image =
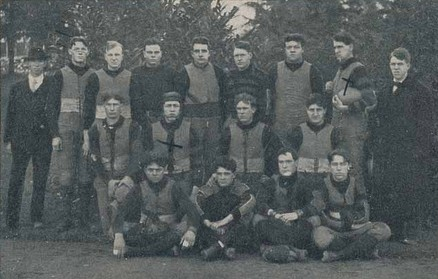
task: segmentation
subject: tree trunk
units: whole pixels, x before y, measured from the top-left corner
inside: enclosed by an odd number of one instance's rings
[[[9,74],[13,74],[15,69],[14,57],[15,47],[15,35],[11,35],[7,37],[8,55],[9,63],[8,68],[8,72]]]

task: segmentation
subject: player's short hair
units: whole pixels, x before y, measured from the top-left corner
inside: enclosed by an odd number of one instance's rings
[[[280,155],[284,155],[288,153],[290,153],[295,161],[297,161],[299,157],[298,158],[298,154],[296,150],[290,147],[283,147],[279,149],[277,153],[277,162]]]
[[[239,49],[243,49],[250,53],[252,52],[252,48],[251,44],[247,41],[244,41],[240,40],[242,41],[237,41],[234,45],[234,49],[238,48]]]
[[[69,42],[69,48],[71,49],[74,45],[75,43],[80,42],[84,44],[87,48],[89,47],[89,43],[88,42],[85,38],[86,37],[80,36],[75,36],[71,38]]]
[[[144,48],[145,50],[146,46],[156,45],[160,46],[160,50],[162,47],[162,43],[158,38],[152,37],[153,38],[149,38],[144,41]]]
[[[217,158],[215,164],[215,171],[217,171],[219,167],[221,167],[234,173],[236,171],[237,167],[235,160],[227,157],[225,156],[221,156]]]
[[[163,168],[167,166],[168,162],[168,157],[166,153],[163,150],[159,149],[153,149],[145,154],[140,163],[140,167],[143,168],[143,169],[152,164],[155,163]]]
[[[345,43],[343,44],[348,45],[354,44],[354,40],[353,36],[349,33],[345,31],[342,31],[337,33],[332,37],[333,41]]]
[[[303,34],[297,33],[289,33],[284,36],[284,43],[291,42],[289,41],[299,42],[303,48],[304,44],[305,46],[305,38]]]
[[[310,95],[306,102],[306,108],[308,108],[312,105],[315,104],[326,109],[327,109],[328,106],[327,101],[327,97],[326,99],[323,95],[316,93]]]
[[[341,156],[346,160],[344,161],[350,162],[350,158],[349,154],[346,149],[342,148],[337,148],[330,152],[327,157],[330,163],[333,161],[334,156]]]

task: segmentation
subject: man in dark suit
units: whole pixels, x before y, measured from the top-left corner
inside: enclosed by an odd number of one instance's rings
[[[406,244],[413,243],[407,237],[406,225],[428,208],[426,195],[427,179],[426,167],[432,153],[434,114],[433,99],[430,91],[418,81],[418,78],[409,72],[411,65],[411,56],[405,48],[397,48],[391,53],[389,65],[393,78],[393,82],[388,82],[389,86],[379,93],[377,111],[378,125],[375,130],[377,154],[376,162],[379,166],[374,169],[379,170],[379,178],[372,192],[373,200],[372,206],[377,218],[385,222],[391,227],[394,239]]]
[[[13,159],[8,194],[6,217],[8,227],[14,234],[18,234],[20,208],[26,169],[31,158],[33,163],[33,192],[31,206],[31,220],[35,228],[41,228],[44,205],[45,190],[51,157],[52,147],[56,150],[60,148],[61,140],[59,136],[57,123],[60,106],[60,92],[59,87],[53,79],[43,75],[48,55],[40,48],[32,48],[29,52],[29,74],[26,79],[15,84],[11,88],[6,118],[4,134],[4,141],[7,150],[11,150]]]

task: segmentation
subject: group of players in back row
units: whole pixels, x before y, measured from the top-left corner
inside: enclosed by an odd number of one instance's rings
[[[340,65],[335,78],[325,84],[318,69],[303,59],[304,37],[300,34],[289,34],[284,39],[285,60],[277,63],[267,74],[253,65],[251,45],[244,41],[235,42],[233,52],[236,69],[226,74],[210,62],[210,46],[207,37],[197,37],[192,40],[192,62],[178,72],[161,63],[162,52],[160,40],[147,40],[143,51],[145,63],[131,72],[123,67],[123,46],[115,41],[107,41],[105,48],[106,67],[95,71],[87,64],[88,46],[85,38],[73,37],[68,50],[72,61],[51,77],[43,75],[47,57],[41,48],[31,48],[28,59],[30,71],[28,77],[12,86],[5,124],[4,141],[13,156],[6,215],[7,225],[13,234],[19,233],[19,216],[25,171],[31,157],[35,176],[30,216],[36,230],[41,227],[47,178],[59,185],[64,202],[64,221],[59,231],[73,227],[72,198],[77,193],[81,209],[79,226],[88,227],[90,195],[95,188],[103,234],[114,240],[114,254],[127,257],[153,255],[164,253],[175,255],[196,245],[205,261],[222,256],[232,260],[238,251],[252,251],[259,248],[264,260],[278,262],[302,261],[310,254],[328,261],[361,257],[377,257],[375,246],[391,237],[407,244],[406,224],[414,215],[420,199],[412,200],[412,196],[423,197],[417,185],[426,180],[423,166],[431,152],[433,143],[433,99],[428,90],[409,74],[411,58],[407,49],[397,48],[391,53],[389,65],[394,79],[387,88],[374,91],[363,64],[353,56],[354,41],[350,34],[341,31],[333,37],[334,52]],[[364,183],[364,173],[366,169],[365,145],[369,146],[371,132],[380,173],[373,215],[386,222],[370,222],[370,210]],[[377,119],[370,128],[370,114]]]

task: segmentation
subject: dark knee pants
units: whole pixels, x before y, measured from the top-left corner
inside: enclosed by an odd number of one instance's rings
[[[249,227],[241,222],[236,223],[232,223],[225,227],[225,234],[220,235],[211,229],[204,226],[201,227],[199,231],[199,244],[202,248],[206,248],[217,243],[219,241],[220,241],[227,246],[236,248],[241,251],[244,250],[251,250],[254,242],[253,239],[253,234]]]
[[[137,250],[139,254],[138,256],[151,256],[160,254],[165,252],[174,246],[179,244],[181,236],[179,235],[178,230],[170,229],[152,234],[147,232],[144,228],[142,224],[138,224],[133,227],[126,233],[125,240],[127,245]]]
[[[33,144],[25,146],[12,143],[12,155],[13,159],[12,164],[10,180],[8,192],[8,200],[6,213],[7,217],[7,225],[12,228],[17,228],[19,223],[19,218],[26,170],[30,159],[32,159],[33,169],[33,189],[31,205],[31,222],[41,222],[42,220],[44,205],[45,192],[52,151],[51,140],[49,137],[41,137],[35,136]]]
[[[307,249],[312,241],[311,234],[312,236],[312,225],[306,221],[302,220],[296,220],[290,224],[286,224],[280,220],[276,219],[268,219],[259,221],[255,226],[256,235],[260,243],[264,243],[274,245],[290,245],[302,249]]]
[[[64,125],[60,124],[59,131],[62,141],[62,150],[52,152],[49,176],[51,186],[58,187],[63,200],[63,207],[62,218],[66,220],[72,220],[74,213],[72,209],[73,200],[79,197],[79,210],[78,215],[80,221],[87,222],[89,218],[89,211],[91,199],[93,192],[93,180],[94,176],[91,170],[89,163],[88,158],[83,156],[82,151],[82,131],[76,131],[64,123]]]
[[[200,171],[202,174],[202,181],[201,185],[206,182],[211,175],[214,171],[214,164],[216,157],[219,144],[220,122],[220,116],[214,117],[190,117],[192,128],[196,134],[197,138],[200,139],[199,153],[202,161],[202,170],[193,170],[195,173]],[[194,182],[199,183],[199,180]]]

